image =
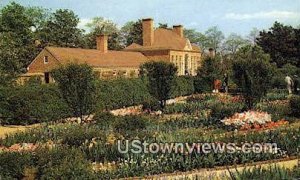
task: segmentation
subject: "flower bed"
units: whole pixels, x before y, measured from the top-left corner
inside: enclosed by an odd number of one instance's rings
[[[283,119],[276,122],[273,122],[271,118],[271,115],[265,112],[251,111],[246,111],[248,112],[236,113],[231,117],[227,118],[226,118],[220,121],[223,123],[227,126],[232,126],[241,130],[260,129],[268,129],[277,127],[288,123],[287,121]]]

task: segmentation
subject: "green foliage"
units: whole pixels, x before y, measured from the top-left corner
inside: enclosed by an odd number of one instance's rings
[[[64,100],[65,100],[72,112],[75,117],[80,117],[81,121],[85,119],[84,115],[89,115],[93,113],[96,109],[97,95],[96,79],[93,72],[92,67],[85,64],[81,65],[74,64],[70,64],[64,67],[61,67],[52,71],[52,75],[56,82]]]
[[[177,69],[174,64],[163,62],[164,61],[157,62],[151,61],[153,62],[148,62],[144,64],[140,67],[140,69],[142,76],[146,77],[147,83],[148,88],[149,92],[152,96],[160,101],[161,108],[165,108],[166,100],[170,98],[171,96],[172,91],[172,87],[174,86]]]
[[[131,106],[141,104],[145,101],[145,99],[151,98],[151,97],[144,82],[140,79],[118,79],[114,80],[99,80],[97,86],[99,90],[99,96],[97,104],[98,104],[99,109],[107,109],[105,110],[121,108],[125,106]]]
[[[140,44],[138,45],[143,45],[142,30],[142,19],[141,21],[140,19],[135,22],[131,21],[126,23],[122,28],[121,31],[123,35],[123,43],[127,46],[131,45],[133,43]]]
[[[31,86],[27,86],[9,87],[0,89],[0,99],[2,99],[0,104],[1,108],[0,112],[2,123],[9,124],[30,124],[43,122],[47,122],[61,119],[69,116],[69,110],[66,103],[62,100],[61,96],[56,87],[52,85],[46,86],[45,85],[39,86]]]
[[[123,117],[118,119],[114,124],[115,131],[116,130],[120,132],[133,131],[141,130],[145,129],[147,124],[148,120],[142,117],[138,116],[125,116]]]
[[[9,152],[2,152],[4,153],[0,153],[0,179],[2,178],[21,179],[24,177],[24,168],[27,167],[32,166],[33,164],[32,155],[29,153]]]
[[[217,122],[222,119],[226,117],[231,117],[234,113],[241,112],[246,109],[245,108],[244,105],[240,103],[224,103],[218,102],[220,103],[217,103],[212,106],[211,107],[211,116],[217,120]]]
[[[178,76],[175,78],[175,82],[172,89],[172,93],[171,97],[174,98],[180,96],[184,96],[193,94],[195,90],[194,87],[194,82],[193,77],[187,76]]]
[[[77,15],[75,15],[73,11],[65,9],[59,9],[52,13],[50,17],[47,21],[46,21],[44,26],[40,29],[39,33],[40,39],[41,37],[42,44],[46,44],[43,46],[50,45],[51,45],[63,47],[79,47],[82,42],[81,43],[82,38],[81,31],[78,27],[79,19]]]
[[[288,63],[290,63],[299,67],[300,67],[299,61],[300,47],[299,49],[300,35],[299,37],[300,32],[299,29],[296,29],[291,26],[287,26],[282,24],[278,22],[275,22],[271,28],[267,31],[264,30],[260,32],[260,36],[257,40],[258,45],[261,46],[266,53],[270,54],[272,61],[276,63],[278,67],[282,67],[284,65]]]
[[[239,180],[254,179],[296,179],[300,177],[300,173],[298,168],[295,168],[291,170],[277,166],[269,166],[268,168],[264,168],[260,166],[258,167],[253,168],[255,169],[242,169],[244,170],[240,172],[236,171],[231,171],[231,174],[233,178]]]
[[[233,67],[234,80],[237,85],[242,89],[248,108],[252,108],[253,104],[258,101],[266,94],[270,84],[272,76],[272,72],[273,68],[269,61],[269,56],[262,51],[262,49],[256,46],[252,47],[253,46],[247,46],[240,49],[237,53],[234,58]]]
[[[197,76],[195,78],[194,84],[196,93],[197,92],[210,92],[213,90],[213,86],[214,80],[222,78],[221,77],[221,71],[220,62],[220,58],[219,56],[213,57],[215,58],[208,57],[203,60],[203,62],[202,66],[198,68],[197,72]]]
[[[123,48],[124,47],[120,44],[121,42],[121,33],[116,24],[110,20],[106,19],[105,19],[102,17],[94,17],[91,23],[89,23],[86,25],[89,29],[90,30],[88,34],[86,34],[84,38],[86,42],[86,47],[90,49],[96,49],[96,37],[103,34],[108,35],[108,49],[113,50],[119,50]]]
[[[38,169],[37,178],[42,179],[75,179],[73,178],[85,179],[89,177],[93,178],[93,174],[91,170],[91,166],[89,162],[85,159],[81,151],[77,149],[64,147],[58,147],[51,150],[42,149],[37,152],[37,157],[36,165]]]
[[[37,52],[34,46],[33,34],[31,30],[33,23],[32,19],[28,15],[25,7],[22,6],[13,2],[0,10],[0,84],[7,84],[14,80],[19,74],[24,72],[26,67],[31,61],[35,56]]]
[[[291,114],[296,117],[300,117],[300,96],[295,95],[293,96],[292,96],[290,100]]]

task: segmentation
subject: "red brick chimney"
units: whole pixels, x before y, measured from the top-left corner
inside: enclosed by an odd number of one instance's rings
[[[183,26],[181,25],[174,25],[173,28],[173,32],[174,32],[180,36],[180,37],[184,37],[183,32]]]
[[[97,50],[99,50],[104,53],[106,53],[108,50],[108,36],[106,35],[99,35],[101,36],[97,36],[96,39],[97,46]]]
[[[154,34],[153,19],[149,18],[145,19],[142,20],[143,36],[143,46],[152,46],[154,41]]]

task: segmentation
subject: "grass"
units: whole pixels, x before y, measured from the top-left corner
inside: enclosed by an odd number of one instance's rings
[[[39,126],[38,124],[33,124],[35,125],[20,126],[22,125],[14,125],[0,126],[0,138],[4,138],[7,136],[5,135],[10,135],[14,134],[18,132],[21,132],[26,130],[29,129]]]

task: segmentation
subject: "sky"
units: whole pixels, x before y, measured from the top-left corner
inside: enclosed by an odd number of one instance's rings
[[[134,21],[143,18],[153,18],[156,25],[159,23],[167,23],[169,26],[181,24],[186,28],[195,29],[200,32],[205,32],[209,27],[216,26],[226,34],[235,33],[245,36],[255,27],[261,30],[270,28],[276,20],[287,25],[291,25],[296,27],[300,26],[300,0],[13,0],[25,6],[37,6],[46,8],[54,11],[61,8],[73,10],[79,17],[81,21],[79,25],[82,29],[93,17],[100,16],[114,21],[119,27],[129,21]],[[12,2],[12,0],[0,0],[0,8]]]

